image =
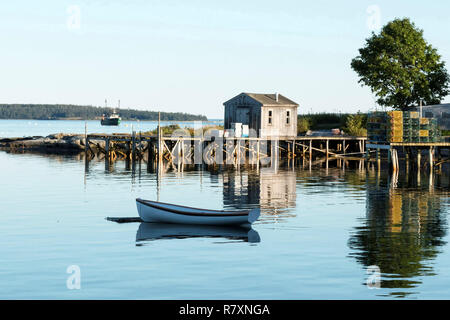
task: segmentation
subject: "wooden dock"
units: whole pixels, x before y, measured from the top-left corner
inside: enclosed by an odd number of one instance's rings
[[[370,161],[371,151],[375,150],[375,160],[380,167],[381,159],[381,152],[384,151],[387,153],[387,161],[392,167],[392,171],[398,171],[400,167],[399,156],[399,151],[403,154],[406,166],[409,167],[410,163],[415,159],[416,168],[421,169],[424,164],[428,164],[430,170],[433,170],[435,166],[441,167],[443,163],[450,161],[448,155],[444,157],[442,150],[447,150],[447,154],[450,149],[450,142],[425,142],[415,143],[406,142],[400,143],[396,142],[394,143],[367,143],[366,147],[367,149],[366,157],[367,161]],[[423,163],[422,157],[425,150],[428,155],[428,161]]]
[[[321,163],[323,159],[328,167],[328,161],[337,161],[338,167],[343,166],[350,160],[360,161],[360,166],[369,165],[375,162],[381,169],[381,161],[387,162],[394,172],[399,170],[400,155],[408,167],[411,162],[416,162],[417,169],[427,163],[431,169],[449,161],[448,154],[450,147],[450,142],[426,143],[374,143],[368,142],[366,137],[336,136],[313,136],[281,137],[272,139],[252,137],[229,137],[225,138],[206,136],[163,136],[160,129],[156,131],[160,134],[149,135],[133,132],[129,134],[85,134],[85,158],[87,162],[99,154],[105,157],[107,164],[119,159],[133,162],[142,160],[153,165],[166,161],[179,167],[189,164],[217,164],[236,165],[249,164],[264,165],[269,164],[273,161],[286,160],[294,162],[297,157],[307,161],[310,167],[316,163]],[[422,161],[423,151],[427,149],[426,161]],[[443,154],[443,150],[447,150],[447,158]]]
[[[153,135],[144,135],[134,132],[130,134],[85,134],[85,153],[88,161],[94,157],[97,152],[104,155],[107,161],[114,161],[118,159],[153,161],[168,161],[177,164],[200,164],[204,162],[208,164],[238,164],[262,162],[275,158],[293,159],[300,157],[312,160],[319,157],[330,158],[362,159],[365,155],[366,137],[334,136],[325,137],[309,136],[302,136],[290,138],[280,138],[272,139],[249,137],[242,138],[198,137],[173,137]]]

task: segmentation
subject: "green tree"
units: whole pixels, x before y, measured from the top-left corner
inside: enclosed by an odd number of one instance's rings
[[[298,117],[297,126],[297,133],[299,134],[303,134],[310,130],[311,126],[311,119],[305,116],[300,116]]]
[[[366,127],[367,123],[367,115],[358,112],[357,114],[352,114],[347,117],[345,130],[348,135],[352,136],[367,136],[367,131]]]
[[[437,104],[441,102],[442,98],[449,94],[449,85],[450,77],[443,62],[436,49],[426,42],[423,36],[423,30],[418,29],[409,19],[397,19],[384,26],[379,34],[372,33],[371,37],[367,40],[364,48],[359,49],[360,55],[352,60],[351,67],[356,71],[360,78],[359,83],[368,86],[377,97],[380,105],[402,110],[409,110],[423,101],[427,104]]]

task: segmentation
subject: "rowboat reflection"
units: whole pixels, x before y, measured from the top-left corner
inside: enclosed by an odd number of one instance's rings
[[[160,223],[148,223],[142,222],[139,227],[136,236],[136,243],[147,241],[151,241],[165,239],[176,239],[199,238],[223,238],[231,240],[240,240],[244,242],[255,243],[260,243],[260,238],[259,233],[250,227],[232,226],[221,226],[199,225],[170,224]]]

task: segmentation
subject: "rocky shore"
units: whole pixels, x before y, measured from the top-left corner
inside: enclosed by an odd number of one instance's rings
[[[39,136],[12,138],[0,138],[0,150],[13,151],[30,151],[48,153],[55,153],[59,154],[68,153],[78,153],[84,150],[85,146],[84,135],[74,134],[63,134],[53,134],[45,137]]]

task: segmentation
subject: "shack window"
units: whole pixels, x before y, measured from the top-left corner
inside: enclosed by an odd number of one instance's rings
[[[272,110],[269,110],[268,113],[268,124],[271,125],[272,123]]]
[[[286,115],[286,124],[290,124],[290,112],[291,111],[287,110]]]

